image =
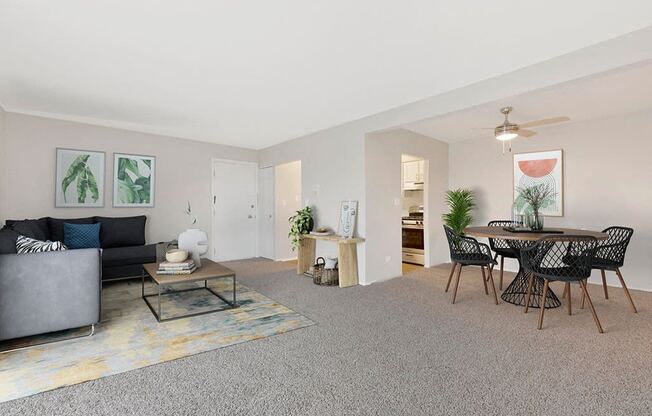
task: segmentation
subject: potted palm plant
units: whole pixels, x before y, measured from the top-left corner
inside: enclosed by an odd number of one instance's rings
[[[457,234],[462,236],[464,233],[464,229],[472,223],[473,219],[472,212],[475,206],[474,194],[472,190],[466,189],[447,190],[446,197],[446,202],[449,207],[449,212],[443,215],[443,222]]]
[[[291,216],[288,220],[290,224],[290,230],[288,236],[291,240],[292,248],[294,250],[299,247],[301,235],[310,233],[314,226],[314,221],[312,217],[312,208],[308,206],[297,211],[295,215]]]
[[[534,230],[541,230],[544,226],[544,218],[540,210],[554,203],[554,199],[557,194],[552,186],[545,183],[540,184],[524,187],[517,187],[516,190],[518,193],[517,202],[519,201],[528,205],[531,211],[531,212],[525,215],[525,225]]]

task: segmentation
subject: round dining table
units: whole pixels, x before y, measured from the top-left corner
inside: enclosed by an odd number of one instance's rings
[[[478,226],[476,227],[468,227],[463,231],[467,235],[478,238],[490,238],[507,240],[507,242],[516,252],[520,249],[528,247],[543,237],[553,235],[558,236],[569,235],[592,236],[599,240],[607,240],[608,234],[602,232],[589,230],[565,228],[556,228],[534,232],[522,231],[514,232],[498,226]],[[527,293],[527,289],[529,277],[525,270],[521,267],[520,256],[516,256],[519,266],[518,273],[514,279],[501,295],[501,299],[506,302],[518,305],[524,306]],[[535,278],[530,298],[529,307],[540,308],[540,302],[544,284],[543,279]],[[561,302],[549,287],[545,302],[545,308],[555,308],[560,306]]]

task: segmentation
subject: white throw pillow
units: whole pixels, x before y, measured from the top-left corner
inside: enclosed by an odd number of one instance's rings
[[[16,247],[17,253],[21,254],[28,253],[34,253],[56,251],[62,251],[68,249],[62,242],[56,241],[44,241],[31,238],[22,235],[18,235],[16,242]]]

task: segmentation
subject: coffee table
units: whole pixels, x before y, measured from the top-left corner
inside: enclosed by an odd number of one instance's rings
[[[236,300],[236,275],[234,271],[220,264],[207,259],[201,259],[202,266],[190,275],[167,275],[157,274],[158,267],[158,263],[143,264],[142,285],[142,298],[156,318],[158,322],[163,322],[207,314],[232,309],[238,307]],[[225,302],[228,306],[216,309],[182,315],[166,318],[162,318],[161,309],[161,296],[169,295],[196,290],[205,290]],[[232,277],[233,285],[233,298],[231,302],[208,286],[208,281],[218,279]],[[166,287],[171,287],[178,284],[204,281],[203,286],[165,292],[161,291]],[[145,278],[147,274],[157,286],[157,293],[149,294],[145,294]],[[151,297],[157,297],[157,308],[155,309],[148,299]]]

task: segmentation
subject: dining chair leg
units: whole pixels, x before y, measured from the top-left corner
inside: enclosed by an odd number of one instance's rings
[[[453,261],[452,266],[449,276],[445,291],[446,292],[448,292],[452,279],[452,278],[457,266],[457,263]]]
[[[499,288],[502,292],[503,288],[503,283],[504,265],[504,256],[501,256],[500,269]]]
[[[566,296],[567,289],[567,285],[565,283],[562,295],[562,298],[565,298]]]
[[[492,271],[490,270],[488,270],[488,272],[490,283],[492,290],[493,295],[495,302],[496,305],[500,304],[499,303],[497,297],[497,295],[495,285],[493,278]]]
[[[570,283],[570,282],[566,282],[564,291],[565,291],[566,296],[567,304],[568,315],[572,315],[571,290]]]
[[[599,333],[603,333],[603,330],[598,318],[590,297],[588,293],[587,288],[586,281],[580,281],[580,284],[588,302],[593,317],[599,332]]]
[[[462,265],[460,264],[459,263],[454,288],[451,303],[454,304],[456,299],[456,296],[461,275]]]
[[[635,306],[631,296],[623,278],[621,273],[619,269],[615,269],[625,293],[628,299],[632,309],[634,313],[637,313],[637,310]]]
[[[585,294],[583,290],[581,292],[581,302],[580,309],[584,309],[585,303]]]
[[[544,287],[541,299],[540,306],[541,309],[539,318],[538,329],[541,330],[543,322],[545,310],[545,302],[548,290],[549,285],[549,281],[546,279],[544,279]]]
[[[527,313],[529,308],[530,300],[532,293],[532,289],[534,281],[534,274],[530,274],[529,280],[528,281],[528,285],[526,294],[525,305],[524,313]]]
[[[498,257],[498,253],[496,253],[493,258],[493,260],[495,263]],[[495,264],[493,263],[488,267],[493,271]]]
[[[609,299],[608,295],[608,291],[606,281],[605,269],[600,269],[601,271],[602,280],[605,299]]]
[[[483,266],[481,266],[482,275],[482,279],[484,287],[485,293],[487,295],[489,294],[487,284],[487,277],[485,273],[485,267]]]

